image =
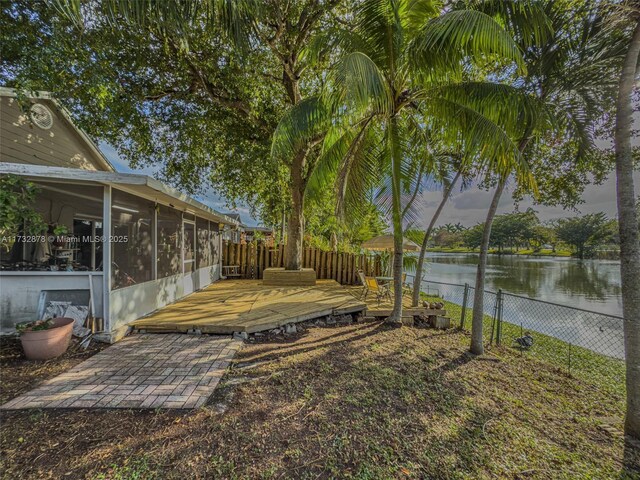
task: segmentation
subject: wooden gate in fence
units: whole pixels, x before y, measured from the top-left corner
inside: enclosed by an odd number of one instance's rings
[[[379,276],[382,272],[380,257],[373,255],[357,254],[326,251],[315,248],[303,248],[303,268],[314,268],[318,279],[333,279],[342,284],[350,285],[359,283],[356,272],[361,269],[369,276]],[[263,269],[273,267],[284,267],[284,245],[279,245],[268,247],[263,243],[236,244],[226,240],[223,244],[223,265],[237,265],[241,279],[263,279]]]

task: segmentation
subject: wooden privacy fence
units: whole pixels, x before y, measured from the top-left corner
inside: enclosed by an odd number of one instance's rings
[[[379,276],[382,272],[380,257],[373,255],[357,254],[326,251],[316,248],[303,248],[303,268],[314,268],[318,279],[333,279],[342,284],[350,285],[359,283],[356,272],[361,269],[369,276]],[[236,244],[226,240],[223,244],[223,266],[237,265],[240,278],[249,279],[263,279],[263,269],[273,267],[284,267],[284,245],[279,245],[268,247],[263,243]]]

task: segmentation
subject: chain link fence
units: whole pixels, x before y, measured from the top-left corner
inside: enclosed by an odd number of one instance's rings
[[[624,342],[622,317],[581,309],[504,292],[500,290],[496,292],[484,290],[483,295],[483,325],[484,337],[488,346],[495,345],[511,349],[520,355],[532,357],[552,363],[572,374],[617,388],[624,385]],[[474,306],[475,288],[468,284],[455,284],[423,280],[422,291],[428,298],[443,299],[453,324],[470,331]]]

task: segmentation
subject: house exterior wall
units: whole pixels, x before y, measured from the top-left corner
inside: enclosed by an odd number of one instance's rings
[[[21,111],[17,98],[6,96],[0,96],[0,161],[10,163],[20,163],[49,166],[77,168],[88,170],[105,170],[104,165],[97,155],[86,143],[70,123],[60,112],[52,101],[45,99],[31,99],[31,103],[43,103],[53,114],[53,126],[47,130],[42,129],[32,124],[28,116],[28,112]]]
[[[36,320],[40,293],[44,290],[89,290],[89,272],[42,272],[16,271],[16,272],[0,272],[0,333],[4,334],[15,332],[15,325],[20,322]],[[93,285],[94,303],[96,310],[95,316],[103,317],[103,304],[102,297],[103,281],[102,272],[91,272]]]
[[[114,333],[131,322],[207,286],[220,278],[220,265],[218,264],[198,269],[194,272],[175,275],[122,288],[110,292],[110,330]]]
[[[109,330],[113,331],[126,326],[130,322],[178,300],[220,279],[220,265],[216,264],[211,266],[198,269],[192,273],[180,274],[115,290],[110,293],[110,321]],[[25,321],[37,320],[38,301],[42,290],[89,290],[89,272],[23,272],[0,272],[0,334],[15,333],[15,324]],[[103,286],[102,272],[91,272],[92,276],[96,317],[104,317],[102,296]]]

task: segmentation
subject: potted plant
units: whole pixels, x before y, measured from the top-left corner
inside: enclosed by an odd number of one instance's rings
[[[63,317],[27,322],[23,322],[16,325],[16,329],[20,334],[21,343],[26,357],[31,360],[43,360],[55,358],[63,354],[67,349],[69,345],[73,329],[74,319]]]

